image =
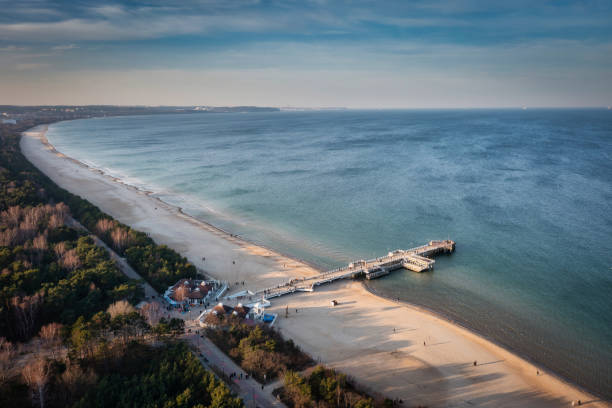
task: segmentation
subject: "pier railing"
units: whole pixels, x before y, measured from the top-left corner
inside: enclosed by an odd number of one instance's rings
[[[262,295],[266,298],[276,297],[291,293],[298,291],[312,291],[314,287],[325,283],[329,283],[337,280],[355,277],[357,275],[363,273],[367,274],[369,270],[373,270],[377,268],[382,268],[388,270],[396,269],[403,267],[419,272],[432,269],[435,260],[426,257],[435,255],[442,252],[453,252],[455,247],[455,242],[450,240],[443,241],[430,241],[428,244],[406,250],[395,250],[384,256],[367,260],[359,260],[342,267],[336,268],[311,277],[295,278],[285,283],[256,291],[254,295]]]

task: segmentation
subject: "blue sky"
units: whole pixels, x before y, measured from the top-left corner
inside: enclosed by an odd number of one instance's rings
[[[612,1],[483,1],[479,0],[431,1],[245,1],[192,0],[177,2],[146,1],[101,2],[88,1],[0,0],[0,103],[40,104],[148,104],[197,105],[342,106],[358,108],[500,107],[531,106],[606,106],[612,104]]]

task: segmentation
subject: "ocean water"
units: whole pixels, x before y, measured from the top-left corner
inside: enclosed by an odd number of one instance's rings
[[[570,380],[606,397],[612,397],[612,112],[604,110],[427,110],[419,111],[333,111],[205,114],[120,117],[71,121],[51,125],[47,137],[58,150],[145,190],[197,217],[243,237],[326,268],[439,239],[451,238],[457,242],[457,251],[451,256],[437,258],[434,272],[419,274],[403,270],[367,284],[372,291],[431,309],[490,338]]]

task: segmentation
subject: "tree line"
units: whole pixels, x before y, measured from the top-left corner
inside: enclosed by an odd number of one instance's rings
[[[285,372],[283,378],[283,386],[279,394],[283,402],[289,407],[302,408],[309,408],[313,407],[322,408],[368,408],[393,406],[393,402],[389,400],[382,400],[375,403],[374,399],[359,390],[347,376],[334,370],[318,365],[309,375],[301,375],[293,371]]]
[[[0,132],[0,211],[6,210],[12,206],[36,206],[41,203],[65,203],[70,210],[73,217],[90,231],[98,234],[105,243],[127,259],[132,267],[159,292],[163,292],[169,286],[173,284],[180,278],[196,278],[197,269],[186,258],[164,245],[158,245],[147,235],[117,221],[86,200],[61,188],[32,165],[21,153],[18,146],[20,133],[37,124],[37,121],[23,121],[19,126],[1,125]]]
[[[0,213],[0,333],[10,341],[27,341],[38,332],[42,325],[54,321],[64,324],[71,324],[80,316],[87,318],[115,301],[125,299],[135,303],[143,297],[143,288],[137,281],[129,279],[120,272],[105,249],[96,246],[91,238],[63,224],[70,211],[61,203],[54,206],[49,204],[22,208],[15,205]]]
[[[236,317],[226,318],[226,325],[218,325],[207,329],[206,334],[215,344],[258,381],[264,383],[281,376],[286,370],[293,370],[300,371],[315,364],[313,360],[296,346],[292,340],[285,340],[278,332],[267,326],[258,325],[254,326],[248,325],[242,322]]]
[[[158,290],[175,281],[176,277],[195,276],[195,268],[183,257],[166,247],[156,245],[148,236],[117,222],[86,201],[61,189],[29,163],[18,150],[19,133],[39,123],[34,120],[16,125],[0,125],[0,406],[23,407],[113,407],[117,406],[174,407],[242,407],[241,400],[233,396],[227,386],[202,367],[199,361],[185,345],[175,340],[174,336],[184,332],[184,322],[179,319],[165,319],[160,304],[150,303],[138,311],[133,306],[144,296],[140,283],[124,276],[104,248],[96,246],[88,233],[69,227],[72,216],[90,230],[100,234],[109,245],[127,258]]]
[[[104,311],[99,311],[87,320],[82,315],[72,325],[65,325],[54,322],[43,326],[36,337],[27,343],[12,344],[4,339],[0,340],[0,406],[53,408],[58,407],[186,407],[220,407],[239,408],[243,406],[242,401],[234,396],[225,383],[219,380],[209,371],[203,368],[200,362],[183,342],[176,341],[173,337],[184,332],[184,320],[158,318],[156,323],[150,324],[151,314],[146,310],[136,310],[129,302],[122,300],[112,304]]]
[[[291,339],[287,340],[277,331],[268,326],[246,324],[243,318],[233,315],[226,316],[220,315],[207,321],[206,335],[218,347],[227,354],[248,373],[261,383],[271,382],[278,378],[282,380],[282,386],[273,392],[289,407],[302,408],[390,408],[400,406],[399,401],[394,401],[378,395],[370,395],[358,384],[344,374],[315,363],[311,357],[302,351]]]
[[[85,200],[60,188],[28,162],[18,149],[19,133],[43,122],[31,119],[16,125],[0,125],[0,406],[87,406],[207,407],[240,407],[243,402],[232,396],[226,385],[216,380],[183,345],[169,339],[184,331],[182,319],[164,319],[158,303],[151,303],[137,312],[132,305],[143,297],[141,286],[121,274],[104,249],[97,247],[87,235],[65,224],[72,216],[121,255],[159,292],[180,279],[196,277],[196,268],[183,257],[168,247],[158,245],[148,236],[116,221]],[[342,375],[324,368],[315,368],[316,377],[297,374],[315,363],[290,340],[284,340],[280,334],[268,327],[245,325],[240,318],[229,316],[207,331],[208,336],[248,372],[261,382],[282,377],[284,384],[280,396],[289,406],[353,407],[383,406],[360,391]],[[48,117],[44,120],[55,121],[64,117]]]

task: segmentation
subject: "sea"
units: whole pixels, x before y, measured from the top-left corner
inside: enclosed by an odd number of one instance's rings
[[[458,243],[454,255],[437,257],[434,272],[419,274],[403,270],[366,283],[368,289],[380,295],[423,307],[469,328],[536,363],[545,372],[552,372],[606,398],[612,398],[612,111],[601,109],[509,109],[505,110],[392,110],[288,111],[248,113],[199,113],[97,118],[56,123],[50,126],[46,137],[60,151],[182,209],[185,213],[252,241],[328,270],[355,260],[378,257],[394,249],[415,247],[434,239],[451,239]]]

